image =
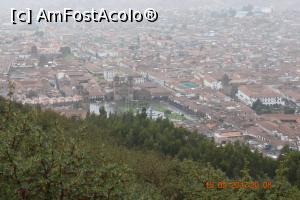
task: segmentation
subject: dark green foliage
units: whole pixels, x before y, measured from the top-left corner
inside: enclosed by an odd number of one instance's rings
[[[167,110],[163,113],[166,115],[170,115],[172,112],[169,110]]]
[[[290,114],[294,114],[296,112],[295,108],[290,107],[286,106],[278,105],[273,105],[271,106],[265,105],[258,99],[257,101],[253,103],[252,108],[258,114],[275,114],[279,113]]]
[[[71,48],[66,46],[67,47],[61,47],[59,51],[65,56],[66,56],[71,54]]]
[[[30,111],[24,114],[14,109],[10,111],[13,116],[7,119],[1,117],[1,121],[7,126],[0,133],[0,189],[1,199],[82,199],[89,198],[114,199],[119,199],[126,194],[126,186],[129,179],[129,171],[125,166],[119,165],[109,162],[104,158],[98,160],[97,165],[87,156],[79,141],[81,132],[80,128],[72,131],[79,136],[77,138],[72,138],[63,133],[67,128],[68,124],[66,123],[64,128],[55,120],[59,118],[56,114],[49,112],[42,113],[37,110]]]
[[[295,114],[296,110],[295,108],[288,107],[284,107],[284,113],[287,114]]]
[[[146,118],[144,113],[135,116],[131,113],[127,113],[122,116],[113,116],[102,122],[99,119],[87,118],[87,126],[91,127],[95,126],[106,132],[111,136],[114,136],[119,143],[127,146],[130,148],[138,148],[146,150],[154,150],[162,153],[163,154],[181,159],[190,159],[204,163],[210,162],[213,166],[222,170],[231,178],[238,177],[244,165],[244,157],[251,163],[250,167],[250,174],[254,177],[259,177],[265,174],[271,177],[275,176],[276,162],[270,159],[263,157],[259,152],[252,153],[250,149],[247,146],[239,144],[229,144],[224,147],[217,147],[215,143],[209,139],[196,133],[192,133],[185,129],[181,128],[175,128],[171,122],[165,119],[160,119],[153,121]]]
[[[135,116],[131,113],[120,115],[111,115],[108,119],[103,108],[99,117],[91,113],[86,120],[69,119],[50,111],[42,111],[38,108],[32,108],[13,103],[0,98],[0,199],[134,199],[172,199],[176,200],[189,199],[299,199],[299,191],[297,187],[300,177],[290,175],[297,172],[299,163],[299,155],[296,151],[292,153],[287,150],[280,159],[284,160],[278,170],[276,161],[265,158],[257,152],[252,153],[248,147],[237,143],[218,148],[212,141],[196,133],[192,133],[182,128],[177,128],[168,120],[159,119],[155,121],[146,118],[145,111]],[[272,190],[230,189],[206,188],[205,181],[228,181],[233,180],[248,181],[273,180],[274,184]]]
[[[287,179],[291,184],[297,186],[299,189],[300,187],[300,153],[298,152],[293,151],[289,151],[285,156],[281,157],[281,159],[283,163],[283,167],[287,168],[286,169],[286,172],[285,170],[284,175],[286,175]]]
[[[100,115],[102,118],[106,118],[107,117],[107,113],[104,106],[102,106],[99,110]]]
[[[256,114],[263,114],[270,113],[270,110],[268,106],[266,106],[258,99],[257,101],[253,103],[252,108],[254,110],[258,113]]]

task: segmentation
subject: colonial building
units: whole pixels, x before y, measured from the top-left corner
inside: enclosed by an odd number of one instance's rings
[[[256,85],[244,85],[240,86],[236,95],[238,99],[246,104],[246,105],[251,106],[259,99],[264,105],[284,105],[283,97],[272,89],[266,86]]]
[[[240,141],[240,142],[243,141],[244,137],[242,133],[237,131],[228,131],[230,132],[215,133],[214,138],[216,143],[223,144]]]
[[[123,78],[117,76],[115,77],[114,78],[113,84],[114,92],[114,100],[117,101],[129,101],[133,100],[133,78],[129,77],[127,80]]]
[[[104,71],[104,79],[107,81],[113,81],[115,76],[115,72],[112,68],[111,70],[108,70]]]

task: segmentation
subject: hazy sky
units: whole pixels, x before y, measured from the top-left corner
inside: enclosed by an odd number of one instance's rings
[[[180,8],[203,7],[212,7],[216,8],[229,7],[241,7],[242,5],[253,4],[261,6],[273,6],[274,8],[293,9],[300,10],[300,0],[0,0],[0,7],[6,9],[13,7],[21,7],[23,8],[28,7],[32,8],[36,7],[51,8],[60,8],[69,7],[73,8],[80,7],[98,8],[102,7],[117,8],[128,8],[143,7],[166,8]]]

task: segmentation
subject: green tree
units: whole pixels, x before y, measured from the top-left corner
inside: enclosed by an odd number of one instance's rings
[[[47,133],[40,127],[33,124],[37,119],[37,112],[31,112],[25,115],[21,113],[16,113],[14,118],[4,121],[7,125],[6,130],[0,132],[0,189],[1,199],[73,199],[92,198],[111,199],[120,198],[126,195],[126,186],[129,172],[127,168],[108,162],[104,160],[100,161],[101,165],[96,166],[86,155],[80,145],[79,139],[68,139],[59,124],[56,122],[55,126],[51,126]]]
[[[61,47],[59,51],[59,52],[63,54],[63,56],[66,56],[71,54],[71,48],[66,46],[65,47]]]
[[[104,106],[101,106],[99,110],[100,116],[102,118],[107,118],[107,113]]]
[[[271,189],[266,195],[266,199],[270,200],[274,199],[285,200],[295,200],[300,199],[300,195],[299,191],[296,187],[290,186],[292,185],[288,182],[286,176],[285,178],[286,171],[287,173],[288,168],[286,168],[286,164],[285,161],[281,161],[279,167],[276,172],[276,176],[274,181],[272,185],[273,185]]]

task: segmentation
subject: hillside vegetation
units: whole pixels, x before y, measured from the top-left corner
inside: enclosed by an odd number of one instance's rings
[[[258,152],[252,153],[248,147],[240,144],[229,144],[224,147],[216,147],[214,142],[196,133],[192,133],[185,129],[175,127],[170,121],[159,119],[154,121],[147,118],[145,112],[135,116],[129,113],[107,117],[104,109],[100,109],[100,116],[90,115],[84,120],[63,117],[51,111],[43,111],[39,109],[20,105],[8,100],[0,99],[0,199],[192,199],[300,199],[300,193],[298,188],[300,184],[300,154],[296,152],[285,151],[278,162],[264,157]],[[219,181],[260,182],[269,181],[273,183],[271,188],[234,188],[221,189],[216,186]],[[216,183],[215,188],[207,188],[207,181],[212,181]]]

